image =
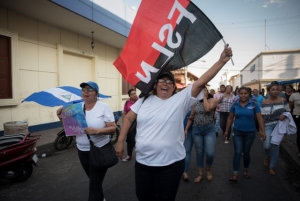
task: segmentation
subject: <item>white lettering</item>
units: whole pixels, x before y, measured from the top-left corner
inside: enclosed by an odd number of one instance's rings
[[[179,47],[180,43],[181,43],[182,39],[179,33],[177,31],[176,33],[177,43],[173,43],[172,39],[173,29],[172,25],[170,24],[165,24],[160,30],[159,35],[159,39],[160,37],[161,42],[163,42],[165,38],[164,33],[167,29],[168,31],[167,42],[168,46],[172,48],[176,48]]]
[[[177,41],[175,44],[172,40],[173,30],[173,28],[171,24],[165,24],[160,30],[159,34],[159,38],[162,43],[165,39],[164,31],[168,30],[167,41],[167,45],[171,48],[175,48],[179,47],[182,41],[182,39],[181,35],[177,32],[175,34]],[[175,1],[171,10],[168,16],[169,21],[173,16],[176,8],[180,13],[176,21],[177,25],[178,24],[180,23],[183,17],[185,17],[189,19],[193,24],[197,18],[191,13],[184,8],[178,1],[179,0],[175,0]],[[138,71],[135,75],[143,82],[148,84],[150,82],[151,78],[151,72],[154,73],[158,72],[159,69],[155,68],[147,63],[143,61],[142,60],[141,66],[146,76],[144,76],[140,73]],[[153,42],[152,46],[153,48],[167,56],[167,60],[164,63],[164,64],[170,60],[174,55],[174,53],[166,48],[161,46],[155,42]]]
[[[168,57],[167,61],[168,60],[172,57],[173,57],[174,53],[173,52],[169,50],[164,47],[161,46],[155,42],[152,44],[152,47],[162,53]]]
[[[168,62],[174,55],[174,54],[173,52],[169,50],[164,47],[161,46],[155,42],[152,44],[152,46],[153,48],[164,54],[168,57],[166,61],[161,65],[164,66],[164,64]]]
[[[178,10],[180,13],[179,17],[177,19],[176,23],[179,24],[183,17],[184,16],[189,19],[193,24],[194,22],[197,18],[191,13],[184,8],[177,0],[175,0],[175,1],[171,10],[168,16],[169,21],[172,18],[175,11],[175,9],[179,9]]]
[[[151,76],[150,72],[154,72],[154,73],[158,72],[158,69],[155,68],[147,63],[143,61],[142,60],[141,66],[146,76],[145,78],[141,73],[137,72],[136,75],[140,80],[146,83],[149,83],[150,79],[151,81]]]

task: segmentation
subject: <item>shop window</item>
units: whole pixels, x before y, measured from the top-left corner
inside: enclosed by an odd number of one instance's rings
[[[11,55],[11,38],[6,36],[0,35],[0,99],[9,99],[13,98],[12,87],[12,74]]]

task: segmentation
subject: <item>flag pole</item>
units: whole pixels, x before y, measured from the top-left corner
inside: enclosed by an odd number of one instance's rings
[[[230,59],[232,63],[233,67],[234,65],[234,63],[231,56]],[[222,40],[225,45],[227,45],[227,44],[224,39],[223,37]]]

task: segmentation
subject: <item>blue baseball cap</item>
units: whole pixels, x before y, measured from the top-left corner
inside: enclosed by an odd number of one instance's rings
[[[86,82],[84,82],[79,85],[81,86],[79,87],[84,88],[85,85],[88,85],[92,88],[98,93],[99,93],[99,88],[97,84],[97,83],[90,81]]]

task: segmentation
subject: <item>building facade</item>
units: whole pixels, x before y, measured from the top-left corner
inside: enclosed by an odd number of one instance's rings
[[[80,3],[86,3],[86,14],[91,9],[95,16],[92,16],[92,20],[81,14],[76,13],[75,9],[66,5],[60,5],[58,1],[54,2],[45,0],[20,0],[8,1],[0,0],[0,27],[1,57],[5,58],[6,63],[1,65],[0,82],[1,80],[0,97],[0,130],[3,130],[3,123],[13,121],[27,121],[30,126],[40,126],[54,124],[58,121],[56,114],[56,108],[46,107],[33,102],[28,102],[20,103],[23,99],[36,92],[59,86],[73,86],[79,88],[80,83],[86,81],[95,81],[99,86],[100,93],[113,97],[102,101],[110,105],[112,111],[117,111],[122,110],[122,79],[121,75],[113,65],[113,63],[120,53],[130,29],[129,23],[111,14],[109,16],[100,6],[95,11],[95,5],[87,4],[91,1],[72,1],[69,5],[80,7]],[[98,19],[96,14],[100,15],[104,15],[113,22],[109,23],[112,27],[108,28],[95,20]],[[5,52],[4,56],[1,52]],[[91,44],[93,41],[94,47]]]
[[[231,76],[230,80],[229,78],[229,83],[233,88],[234,91],[236,88],[241,86],[241,79],[240,74],[236,74],[238,75]]]
[[[300,49],[294,49],[292,50],[265,51],[264,51],[259,54],[254,58],[241,70],[240,74],[241,86],[245,86],[249,87],[253,89],[257,89],[261,90],[262,88],[266,89],[266,84],[270,82],[275,80],[280,81],[295,79],[300,78]]]

